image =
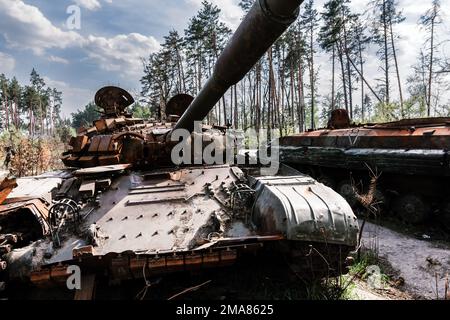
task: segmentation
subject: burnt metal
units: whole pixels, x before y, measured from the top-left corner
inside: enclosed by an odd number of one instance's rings
[[[180,116],[180,118],[195,98],[190,95],[186,94],[177,94],[169,100],[166,106],[165,112],[167,117],[168,116]]]
[[[105,87],[98,91],[95,96],[95,101],[96,105],[103,109],[104,116],[118,116],[122,114],[127,107],[134,103],[133,97],[124,89],[112,86],[108,86],[110,87]]]
[[[280,154],[282,162],[293,166],[334,187],[352,203],[357,206],[355,199],[345,186],[353,179],[355,185],[359,185],[359,192],[364,193],[370,185],[369,169],[381,174],[378,185],[378,192],[386,207],[388,206],[408,223],[421,223],[431,217],[431,211],[440,212],[439,216],[445,216],[445,207],[450,188],[450,118],[437,118],[407,119],[386,123],[357,125],[351,124],[345,110],[337,110],[333,112],[327,128],[284,137],[280,139]],[[405,203],[416,203],[415,208],[408,216]]]

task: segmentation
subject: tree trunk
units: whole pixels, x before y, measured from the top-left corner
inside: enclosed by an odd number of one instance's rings
[[[331,106],[331,110],[335,110],[336,109],[335,104],[335,44],[333,44],[332,57],[332,89]]]
[[[201,58],[201,54],[198,54],[198,62],[197,60],[198,66],[198,75],[197,73],[198,80],[197,95],[201,89],[202,85],[202,69]]]
[[[261,124],[262,116],[261,112],[262,106],[261,104],[262,100],[262,81],[261,77],[262,73],[262,66],[260,61],[257,68],[257,93],[256,114],[256,126],[255,126],[257,131],[261,128]]]
[[[178,63],[177,62],[178,69],[178,73],[180,84],[180,90],[183,94],[186,90],[185,79],[184,73],[183,62],[177,46],[176,48],[177,59]]]
[[[267,121],[268,137],[269,141],[270,139],[270,131],[273,127],[273,113],[272,115],[273,109],[274,92],[273,73],[273,66],[272,51],[272,47],[270,47],[268,52],[269,72],[269,84],[268,99],[267,116],[266,123]]]
[[[15,103],[14,104],[14,121],[16,129],[19,129],[19,117],[18,112],[19,106],[18,99],[16,96],[14,99]]]
[[[281,124],[281,128],[286,130],[285,131],[287,135],[287,128],[285,122],[285,95],[285,49],[283,45],[283,48],[281,61],[282,64],[280,77],[281,87],[281,117],[282,115]]]
[[[389,75],[389,63],[388,42],[388,30],[386,14],[387,14],[386,7],[386,0],[383,0],[383,14],[384,42],[384,48],[385,70],[385,100],[386,104],[390,104],[390,94]]]
[[[305,121],[304,117],[305,103],[304,90],[304,86],[302,70],[302,66],[301,61],[299,61],[298,76],[298,106],[297,110],[299,122],[299,132],[304,132],[305,128]]]
[[[401,82],[399,69],[396,51],[394,40],[392,22],[391,20],[389,24],[390,26],[390,34],[391,44],[393,55],[396,71],[397,80],[399,91],[400,104],[401,112],[401,116],[403,119],[404,115],[404,108],[403,95]]]
[[[429,71],[428,84],[427,105],[427,116],[430,117],[431,115],[431,104],[432,84],[433,69],[434,51],[434,35],[435,19],[436,15],[433,16],[431,23],[431,27],[430,48],[430,54]]]
[[[9,106],[8,95],[7,88],[5,87],[3,89],[5,101],[4,100],[5,112],[6,128],[9,132]],[[5,84],[3,85],[5,86]]]
[[[379,103],[382,103],[383,101],[377,94],[370,85],[367,81],[363,75],[357,67],[350,57],[347,57],[349,60],[352,66],[362,79],[366,85],[372,93],[375,96]]]
[[[299,101],[297,110],[299,122],[299,132],[303,132],[305,129],[305,121],[304,117],[305,111],[304,85],[302,65],[302,56],[300,48],[299,47],[298,56],[299,61],[298,64],[299,64],[298,69],[298,95]],[[298,35],[298,40],[300,44],[301,42],[301,33],[299,30]]]
[[[343,52],[342,44],[341,43],[338,52],[340,63],[341,69],[342,79],[344,94],[344,98],[345,108],[347,111],[348,112],[349,111],[348,104],[347,90],[346,79],[346,74],[344,66],[343,55],[346,52]]]
[[[291,101],[290,106],[291,108],[289,113],[292,118],[292,126],[295,134],[296,131],[295,120],[295,114],[294,110],[295,106],[295,88],[294,90],[295,85],[294,68],[292,58],[291,56],[290,67],[290,99]]]
[[[314,58],[314,40],[313,35],[314,35],[312,26],[311,25],[310,32],[310,66],[309,70],[310,74],[310,81],[311,109],[311,129],[315,130],[315,89]]]
[[[30,104],[29,109],[29,135],[32,136],[33,134],[32,125],[33,121],[32,114],[32,107]]]
[[[234,110],[234,128],[237,129],[239,128],[239,116],[238,109],[237,92],[237,85],[234,85],[234,103],[235,101]]]
[[[246,103],[245,98],[246,100],[246,78],[245,76],[243,80],[241,83],[241,97],[242,115],[241,122],[243,130],[246,130],[247,125],[246,122],[247,116]]]
[[[365,96],[364,87],[364,79],[363,81],[364,73],[364,63],[362,55],[362,47],[360,39],[358,39],[358,47],[360,64],[361,84],[361,120],[364,124],[365,118],[365,105],[364,100]]]
[[[343,26],[344,36],[344,51],[345,49],[347,59],[346,60],[347,79],[348,87],[348,95],[349,109],[350,119],[353,119],[353,97],[352,95],[353,93],[351,71],[349,59],[350,54],[348,48],[348,42],[346,28],[345,22]]]
[[[41,135],[44,135],[44,131],[45,129],[44,124],[44,120],[43,107],[41,99],[39,102],[40,106],[40,127],[41,127],[40,129]]]

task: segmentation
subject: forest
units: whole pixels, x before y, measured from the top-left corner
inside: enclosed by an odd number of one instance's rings
[[[75,132],[69,119],[61,118],[62,94],[58,89],[47,86],[44,80],[34,68],[30,74],[30,83],[22,86],[15,77],[8,79],[4,74],[0,74],[0,101],[1,105],[0,122],[1,133],[0,138],[0,154],[4,154],[7,147],[13,148],[14,156],[9,168],[13,174],[19,176],[34,175],[51,169],[55,169],[61,166],[59,159],[60,155],[65,148],[65,144]]]
[[[282,37],[270,48],[265,56],[240,83],[232,87],[209,115],[207,121],[211,124],[228,124],[240,129],[255,128],[278,129],[281,135],[313,129],[325,125],[330,111],[339,108],[346,109],[353,121],[362,123],[397,120],[395,119],[450,115],[450,101],[443,94],[449,87],[450,63],[441,52],[443,23],[439,0],[430,1],[429,8],[417,22],[427,34],[427,39],[418,50],[417,62],[412,67],[409,75],[400,74],[397,43],[399,36],[396,30],[406,19],[396,0],[373,0],[364,13],[351,12],[350,0],[331,0],[326,2],[322,8],[317,8],[313,0],[307,0],[303,3],[298,19]],[[150,106],[152,113],[158,116],[163,114],[166,103],[175,94],[185,92],[195,96],[211,74],[218,55],[223,49],[232,32],[220,19],[220,8],[205,0],[199,12],[191,18],[182,36],[174,29],[165,37],[159,52],[151,54],[144,62],[144,75],[142,79],[142,96],[146,105]],[[365,78],[365,65],[371,51],[375,51],[379,66],[379,73],[375,82]],[[329,79],[319,79],[320,64],[316,60],[317,53],[326,53],[332,71]],[[246,13],[255,0],[242,0],[239,5]],[[328,94],[320,96],[318,92],[318,86],[326,86]]]

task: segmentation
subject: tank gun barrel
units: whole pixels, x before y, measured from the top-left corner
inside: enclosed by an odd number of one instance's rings
[[[239,82],[251,69],[271,46],[297,18],[300,6],[303,0],[257,0],[244,19],[234,34],[221,54],[218,58],[212,75],[177,123],[174,129],[184,129],[193,131],[195,121],[202,121],[231,86]]]

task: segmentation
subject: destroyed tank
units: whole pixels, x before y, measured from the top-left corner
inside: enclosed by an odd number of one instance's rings
[[[1,261],[0,281],[7,285],[7,292],[13,293],[25,284],[27,289],[57,286],[64,289],[72,270],[81,270],[81,290],[75,290],[75,299],[89,299],[94,297],[94,284],[100,279],[107,279],[107,283],[116,284],[129,279],[147,279],[162,274],[231,265],[240,257],[268,248],[282,254],[306,276],[312,274],[316,276],[333,275],[345,272],[343,262],[348,253],[357,246],[359,229],[357,219],[347,202],[333,190],[307,176],[282,165],[278,173],[270,176],[262,176],[255,165],[211,164],[200,163],[193,165],[172,163],[171,152],[178,143],[173,138],[177,128],[192,136],[200,134],[204,149],[214,143],[220,146],[225,136],[226,127],[200,125],[200,132],[194,132],[194,123],[204,118],[231,85],[239,81],[296,18],[301,0],[262,0],[256,2],[217,61],[214,73],[195,99],[187,95],[177,95],[167,104],[165,121],[154,121],[133,118],[126,110],[135,100],[129,93],[119,87],[104,87],[96,93],[95,102],[103,113],[91,128],[82,128],[70,142],[70,149],[61,157],[67,169],[38,176],[17,179],[15,189],[13,178],[4,178],[5,185],[10,192],[0,206],[0,253]]]
[[[357,194],[367,192],[372,177],[379,176],[375,193],[375,199],[381,206],[385,213],[392,212],[408,223],[419,224],[434,218],[450,227],[450,202],[448,197],[450,189],[450,118],[435,118],[407,119],[386,123],[356,125],[351,123],[346,110],[335,110],[332,114],[327,128],[284,137],[280,141],[280,157],[282,162],[293,166],[333,188],[346,198],[352,206],[358,207]]]

